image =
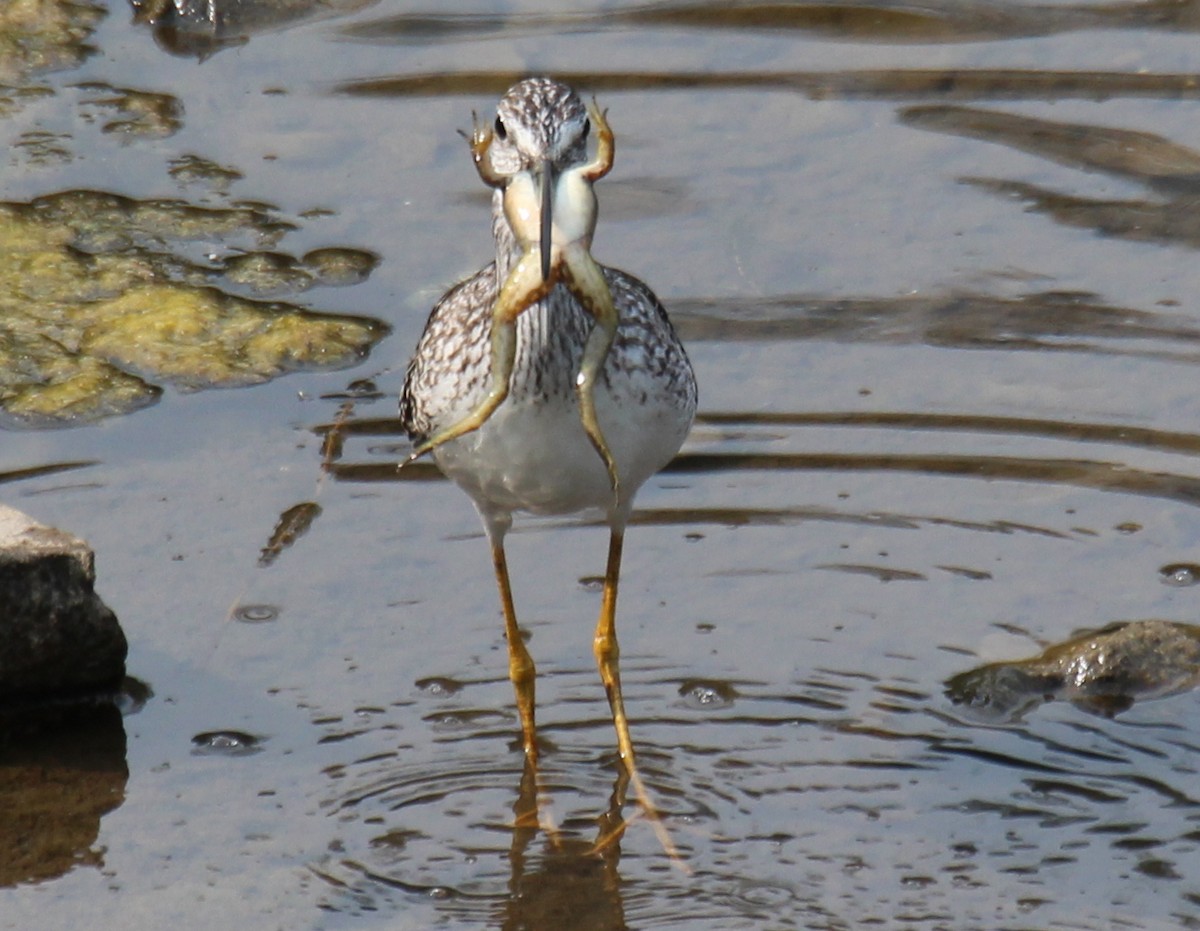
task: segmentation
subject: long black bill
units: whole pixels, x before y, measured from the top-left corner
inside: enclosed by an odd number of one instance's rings
[[[542,161],[540,174],[541,184],[540,239],[541,270],[544,283],[549,279],[551,270],[551,245],[553,221],[552,210],[556,180],[553,163],[547,159]]]

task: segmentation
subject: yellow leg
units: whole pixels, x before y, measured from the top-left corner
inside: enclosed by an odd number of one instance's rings
[[[514,687],[522,729],[523,745],[526,760],[532,765],[536,765],[538,753],[536,739],[535,714],[535,685],[536,669],[518,628],[504,549],[502,541],[492,541],[493,564],[500,595],[505,624],[505,631],[509,654],[509,675]]]
[[[623,530],[615,529],[611,532],[610,543],[600,615],[594,637],[594,651],[601,678],[605,688],[617,736],[619,753],[623,764],[630,773],[635,771],[634,754],[622,697],[619,672],[619,649],[615,629],[615,610],[623,542]]]
[[[576,378],[576,388],[582,424],[593,446],[605,464],[614,498],[614,509],[619,502],[620,484],[617,465],[597,420],[594,399],[594,389],[616,335],[618,315],[613,302],[611,291],[600,267],[586,248],[574,247],[563,251],[562,275],[567,286],[596,322],[586,342],[579,372]]]
[[[507,396],[516,352],[516,318],[527,308],[545,295],[553,283],[541,279],[539,252],[535,250],[523,255],[504,282],[492,312],[491,355],[491,389],[475,409],[456,423],[438,432],[417,447],[407,461],[412,461],[448,442],[475,430],[482,426]]]
[[[623,543],[623,529],[614,528],[611,533],[601,610],[594,641],[594,649],[602,680],[605,687],[617,735],[619,754],[630,785],[645,815],[649,818],[668,857],[684,872],[689,872],[660,817],[657,808],[651,800],[635,764],[634,752],[621,691],[619,671],[619,651],[615,630],[615,611]],[[619,840],[625,830],[626,822],[609,818],[593,848],[599,852]],[[624,783],[618,781],[619,797],[624,800]]]

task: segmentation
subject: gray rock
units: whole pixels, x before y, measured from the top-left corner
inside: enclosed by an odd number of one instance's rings
[[[1110,717],[1128,709],[1137,700],[1178,694],[1200,686],[1200,626],[1161,620],[1119,621],[1100,629],[1081,632],[1067,640],[1050,645],[1039,655],[1028,659],[992,663],[961,673],[946,681],[946,693],[951,700],[992,717],[1018,721],[1024,713],[1046,701],[1067,700],[1088,711]]]
[[[72,535],[40,524],[19,511],[0,505],[0,700],[60,696],[113,688],[122,681],[128,644],[116,617],[94,591],[94,554],[85,542]]]

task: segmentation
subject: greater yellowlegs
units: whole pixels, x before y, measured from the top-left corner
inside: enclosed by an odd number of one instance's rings
[[[481,179],[494,188],[492,221],[496,260],[453,288],[434,307],[410,363],[400,401],[400,421],[417,445],[411,459],[430,451],[441,470],[472,497],[491,544],[527,761],[537,763],[534,705],[535,667],[518,628],[503,545],[515,511],[551,515],[596,510],[606,517],[611,533],[600,615],[593,646],[616,728],[620,756],[630,775],[637,776],[621,691],[614,620],[624,534],[637,489],[677,453],[692,423],[698,397],[693,370],[661,303],[645,284],[624,272],[598,265],[589,253],[597,210],[592,184],[612,167],[614,141],[602,111],[585,105],[572,88],[547,78],[531,78],[514,85],[501,99],[491,128],[476,126],[470,144]],[[596,152],[589,161],[586,140],[595,128]]]

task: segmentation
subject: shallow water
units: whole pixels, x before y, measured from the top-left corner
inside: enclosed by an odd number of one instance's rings
[[[1129,617],[1197,621],[1197,577],[1171,568],[1200,561],[1199,294],[1196,214],[1200,157],[1194,2],[921,5],[497,4],[443,17],[385,0],[342,16],[267,29],[201,60],[168,52],[117,3],[98,24],[83,62],[39,79],[53,90],[5,113],[5,201],[79,188],[216,203],[251,199],[307,221],[288,238],[291,253],[342,245],[382,257],[367,282],[304,296],[314,310],[379,317],[393,332],[354,370],[293,375],[253,389],[166,395],[150,409],[73,430],[0,433],[0,492],[7,503],[87,537],[97,550],[98,585],[131,639],[130,671],[155,693],[113,739],[118,761],[93,780],[108,801],[82,805],[57,869],[0,888],[0,927],[213,928],[1175,928],[1200,926],[1200,803],[1194,694],[1139,703],[1112,720],[1057,702],[1008,723],[976,719],[942,694],[945,679],[986,661],[1028,656],[1078,630]],[[539,669],[543,812],[555,831],[512,826],[531,805],[486,545],[467,498],[426,467],[396,477],[395,393],[428,308],[443,289],[487,260],[487,199],[458,134],[519,74],[551,71],[598,95],[617,134],[617,165],[601,185],[596,257],[646,278],[666,301],[698,369],[702,413],[680,460],[645,488],[627,543],[619,621],[626,700],[647,781],[690,873],[673,867],[644,821],[599,856],[589,851],[619,794],[611,723],[589,649],[606,533],[568,521],[523,523],[509,545],[518,607]],[[105,131],[80,87],[96,82],[175,97],[180,125],[159,136]],[[168,168],[189,155],[237,170],[226,191],[193,187]],[[324,430],[352,400],[341,449],[323,449]],[[47,132],[68,155],[44,153]]]

